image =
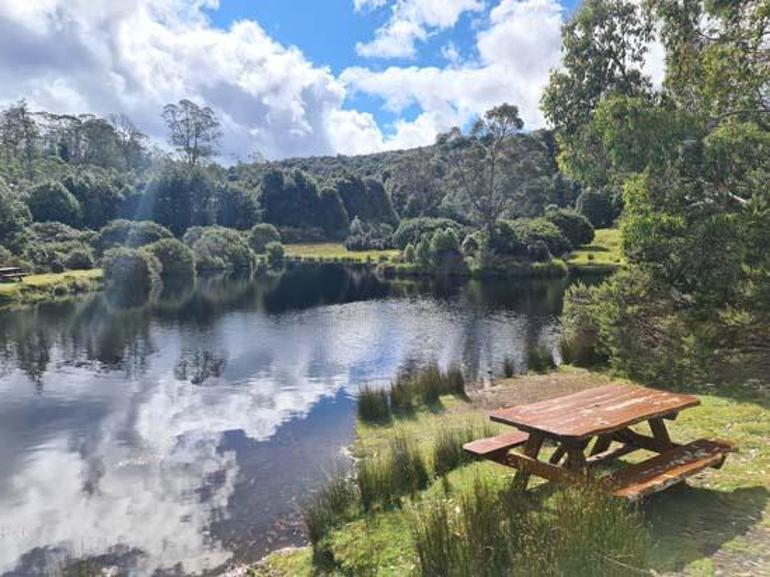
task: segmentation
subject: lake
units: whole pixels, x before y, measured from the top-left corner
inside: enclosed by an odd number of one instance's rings
[[[256,280],[200,279],[195,288],[172,291],[144,307],[126,309],[102,295],[18,311],[0,312],[0,576],[68,574],[76,559],[89,559],[89,567],[118,567],[133,575],[216,574],[229,565],[256,560],[273,548],[302,542],[296,511],[298,501],[321,482],[353,438],[356,388],[363,382],[384,383],[397,372],[435,360],[444,366],[459,364],[469,379],[483,382],[500,374],[506,358],[520,371],[526,369],[526,348],[539,343],[553,346],[566,280],[468,283],[386,281],[365,270],[352,271],[329,265]]]

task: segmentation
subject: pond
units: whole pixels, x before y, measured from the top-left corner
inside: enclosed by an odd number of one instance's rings
[[[365,270],[351,271],[329,265],[257,280],[207,279],[139,308],[123,309],[105,295],[0,313],[0,576],[69,574],[76,559],[89,559],[89,566],[115,566],[132,575],[215,574],[228,565],[256,560],[271,549],[303,542],[296,515],[298,501],[320,483],[353,438],[356,388],[363,382],[387,382],[397,371],[436,360],[442,365],[459,364],[470,379],[482,381],[501,373],[505,358],[524,371],[528,346],[553,344],[566,281],[478,282],[453,283],[386,281]]]

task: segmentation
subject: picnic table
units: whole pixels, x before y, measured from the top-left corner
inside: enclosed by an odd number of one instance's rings
[[[700,404],[698,397],[630,385],[608,385],[540,402],[492,411],[491,420],[515,427],[516,431],[467,443],[463,448],[468,452],[516,469],[515,483],[522,489],[526,489],[531,474],[558,483],[573,484],[586,481],[598,465],[611,463],[623,456],[643,449],[653,452],[654,456],[637,464],[627,465],[598,479],[616,495],[633,501],[665,489],[709,467],[719,468],[733,447],[729,442],[703,438],[683,445],[671,440],[665,422],[675,419],[680,412]],[[556,448],[547,461],[538,458],[546,441],[554,443]],[[640,433],[630,427],[646,421],[651,434]],[[521,447],[521,451],[512,450]]]
[[[21,268],[15,267],[0,267],[0,282],[15,281],[20,281],[28,274],[21,272]]]

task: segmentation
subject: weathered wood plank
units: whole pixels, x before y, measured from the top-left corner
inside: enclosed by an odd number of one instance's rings
[[[700,403],[697,397],[630,385],[608,385],[536,403],[493,411],[490,416],[492,420],[510,425],[529,432],[539,431],[551,437],[562,438],[583,439],[612,432],[646,420],[661,417],[670,417],[682,410],[696,406]]]
[[[540,433],[535,432],[530,434],[524,446],[523,456],[535,462],[545,465],[536,460],[542,446],[544,438]],[[515,487],[521,490],[525,490],[529,481],[531,472],[520,467],[513,481]],[[505,457],[507,459],[514,455],[521,456],[514,453],[510,453]]]
[[[490,454],[508,450],[515,447],[525,444],[529,437],[529,434],[521,431],[517,431],[509,433],[503,434],[494,437],[484,438],[467,443],[462,446],[464,450],[475,455],[484,457]]]
[[[540,461],[535,458],[522,454],[511,452],[505,458],[505,464],[518,470],[517,476],[515,482],[519,481],[519,475],[525,475],[528,480],[530,475],[534,475],[555,482],[567,484],[573,484],[585,480],[585,476],[581,472],[575,471]],[[518,488],[524,489],[526,486]]]
[[[629,466],[606,477],[602,480],[610,485],[615,495],[632,500],[640,499],[648,495],[665,489],[709,467],[720,467],[728,453],[734,450],[732,445],[724,442],[705,439],[701,439],[688,444],[676,447],[641,463]]]

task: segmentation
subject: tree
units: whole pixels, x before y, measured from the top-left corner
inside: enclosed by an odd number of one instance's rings
[[[594,229],[591,223],[586,217],[571,209],[558,209],[546,211],[545,218],[556,226],[569,241],[572,246],[576,248],[591,243],[595,235]]]
[[[180,237],[189,226],[204,226],[214,222],[216,214],[215,198],[216,192],[216,184],[207,172],[202,167],[181,165],[178,163],[169,163],[148,186],[147,194],[152,219],[170,229],[176,235]]]
[[[347,234],[349,225],[349,217],[341,198],[336,189],[330,187],[326,187],[321,190],[319,201],[318,214],[317,222],[320,226],[329,237],[334,238],[344,237]]]
[[[433,152],[423,148],[418,148],[403,156],[393,169],[394,176],[390,179],[393,183],[390,188],[392,200],[402,218],[412,218],[426,216],[434,216],[446,193],[443,181],[443,168]]]
[[[144,147],[147,140],[147,136],[139,130],[130,118],[124,114],[112,114],[108,118],[117,140],[117,145],[123,159],[125,169],[130,170],[138,168],[142,165],[144,159],[145,153]]]
[[[0,178],[0,245],[15,252],[20,252],[26,242],[27,231],[32,218],[28,207],[15,196],[6,185],[2,178]]]
[[[611,227],[615,217],[615,212],[610,197],[606,193],[587,188],[580,195],[577,200],[576,209],[578,213],[588,219],[592,226],[596,228],[606,228]]]
[[[82,218],[82,209],[76,197],[61,183],[52,181],[47,181],[33,187],[29,192],[27,198],[27,204],[35,221],[41,222],[56,221],[73,226],[80,225]]]
[[[78,201],[82,209],[82,223],[86,228],[99,229],[117,217],[125,197],[122,188],[117,186],[110,178],[97,172],[84,171],[69,175],[61,182],[73,195]]]
[[[185,157],[189,165],[195,166],[203,159],[209,158],[217,153],[219,140],[221,136],[220,124],[213,110],[208,107],[201,107],[188,99],[183,99],[177,104],[167,104],[164,108],[162,116],[168,127],[170,134],[170,141]]]
[[[173,278],[176,279],[193,279],[196,273],[195,266],[195,259],[193,251],[186,245],[180,241],[174,238],[166,238],[158,241],[147,246],[145,250],[155,256],[158,260],[161,266],[161,276],[165,279]]]
[[[20,100],[17,104],[6,109],[0,116],[0,143],[3,147],[6,164],[10,165],[20,157],[22,158],[28,178],[32,175],[32,163],[35,153],[35,142],[38,135],[38,128],[24,100]]]
[[[223,226],[243,230],[249,229],[260,220],[260,208],[255,192],[237,183],[228,182],[217,186],[213,200],[214,204],[215,223]]]
[[[517,107],[509,104],[504,104],[490,110],[475,122],[468,136],[463,135],[459,129],[455,128],[447,134],[439,136],[438,143],[444,151],[461,193],[476,220],[487,232],[491,232],[495,224],[514,203],[517,190],[534,172],[526,157],[516,153],[510,142],[523,127],[523,122],[519,116]]]
[[[562,29],[562,69],[552,71],[541,104],[546,118],[561,136],[573,136],[588,121],[599,102],[610,93],[635,96],[650,94],[651,83],[641,70],[652,34],[652,24],[644,15],[639,3],[631,0],[586,0]]]
[[[273,225],[265,223],[261,223],[254,226],[249,232],[248,238],[250,246],[255,253],[260,254],[265,253],[266,247],[269,243],[274,242],[280,243],[281,239],[280,233],[278,231]]]

